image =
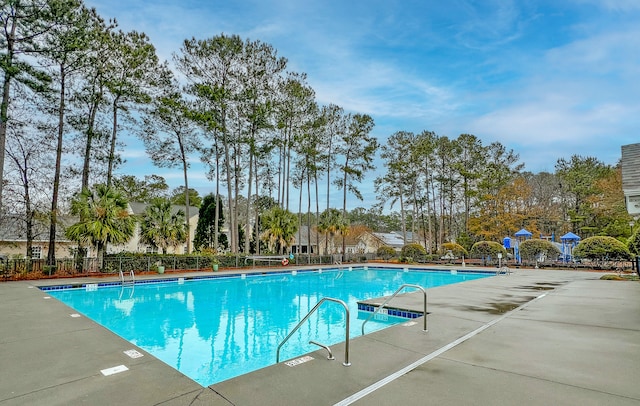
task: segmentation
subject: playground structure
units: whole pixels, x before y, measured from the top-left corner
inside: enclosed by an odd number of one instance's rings
[[[573,254],[573,250],[579,242],[581,238],[577,235],[571,232],[568,232],[560,238],[562,243],[561,256],[562,254],[562,262],[566,263],[574,261]]]
[[[572,232],[568,232],[560,238],[562,244],[555,243],[553,234],[551,238],[551,242],[560,245],[561,253],[561,259],[563,263],[568,263],[574,261],[573,254],[573,250],[582,238]],[[503,239],[503,246],[508,251],[513,248],[514,259],[517,264],[522,264],[522,260],[520,252],[520,244],[524,241],[532,238],[532,233],[523,228],[514,234],[514,238],[508,237],[508,236]]]
[[[532,233],[524,228],[514,234],[515,238],[513,239],[510,237],[505,237],[503,240],[503,246],[508,252],[512,248],[511,245],[513,241],[514,258],[517,264],[522,264],[520,253],[519,246],[522,241],[532,238]]]

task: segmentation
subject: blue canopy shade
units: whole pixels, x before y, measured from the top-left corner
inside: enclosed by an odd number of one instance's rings
[[[524,228],[514,234],[516,235],[514,236],[519,237],[531,237],[532,235],[533,234]]]
[[[561,237],[561,241],[579,241],[581,238],[575,234],[571,232],[568,232],[568,233],[564,235]]]

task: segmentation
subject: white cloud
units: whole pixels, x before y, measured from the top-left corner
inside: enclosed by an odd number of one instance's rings
[[[168,59],[186,37],[207,38],[223,32],[269,43],[289,61],[289,70],[306,73],[320,104],[335,103],[350,111],[370,114],[376,122],[375,132],[381,139],[398,130],[416,131],[429,130],[453,137],[463,133],[474,133],[486,143],[498,141],[519,153],[530,170],[552,170],[557,159],[574,153],[598,157],[608,163],[614,163],[621,144],[638,142],[640,123],[640,80],[640,28],[637,23],[640,0],[583,0],[547,5],[536,2],[489,0],[482,2],[456,0],[449,2],[391,1],[310,1],[303,3],[292,0],[221,2],[159,0],[155,2],[91,1],[105,17],[117,16],[124,28],[148,32],[162,58]],[[193,183],[207,184],[203,169],[194,160],[190,173]],[[144,162],[144,150],[131,147],[126,156]]]

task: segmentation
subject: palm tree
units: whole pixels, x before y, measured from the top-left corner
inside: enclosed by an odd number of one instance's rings
[[[334,238],[336,234],[346,234],[348,227],[347,221],[343,216],[340,210],[333,208],[329,208],[321,214],[317,227],[319,232],[325,234],[325,254],[329,254],[329,242],[331,242],[331,253],[334,253],[335,249]]]
[[[136,222],[135,218],[127,211],[128,205],[123,195],[112,188],[99,184],[93,190],[85,189],[71,202],[71,214],[80,216],[80,221],[67,228],[66,233],[67,237],[82,244],[90,244],[96,248],[99,268],[103,267],[105,249],[107,244],[122,244],[126,242],[133,236]]]
[[[180,244],[185,242],[187,236],[184,211],[180,210],[173,212],[171,204],[169,200],[164,198],[155,198],[145,210],[142,218],[141,225],[140,238],[141,242],[155,246],[159,248],[161,255],[165,253],[168,246],[176,247]]]
[[[296,216],[287,210],[283,209],[279,206],[275,206],[262,214],[260,223],[263,230],[261,234],[261,238],[268,242],[269,251],[274,252],[277,250],[279,254],[283,254],[285,247],[289,247],[293,242],[295,234],[298,229],[298,222]]]

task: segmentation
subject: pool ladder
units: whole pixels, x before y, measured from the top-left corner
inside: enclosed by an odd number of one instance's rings
[[[125,280],[124,272],[121,270],[119,272],[119,275],[121,282],[122,285],[129,284],[134,284],[135,282],[135,278],[134,271],[132,270],[129,271],[130,278],[129,280]]]
[[[338,299],[326,297],[320,300],[312,309],[293,329],[279,345],[278,344],[277,351],[276,362],[279,363],[281,347],[285,344],[298,329],[324,302],[329,301],[341,304],[344,307],[346,315],[345,338],[345,356],[343,364],[345,366],[350,366],[349,357],[349,327],[350,323],[349,310],[347,304],[343,301]],[[328,355],[327,359],[331,360],[334,359],[331,349],[327,346],[312,340],[311,339],[310,344],[318,345],[328,351]]]
[[[412,284],[404,284],[399,288],[379,306],[376,309],[362,324],[362,335],[365,335],[364,330],[365,324],[373,318],[377,313],[383,309],[385,305],[395,297],[404,289],[408,287],[416,288],[422,291],[424,299],[423,302],[423,331],[427,332],[427,296],[426,292],[424,288],[418,285]]]

